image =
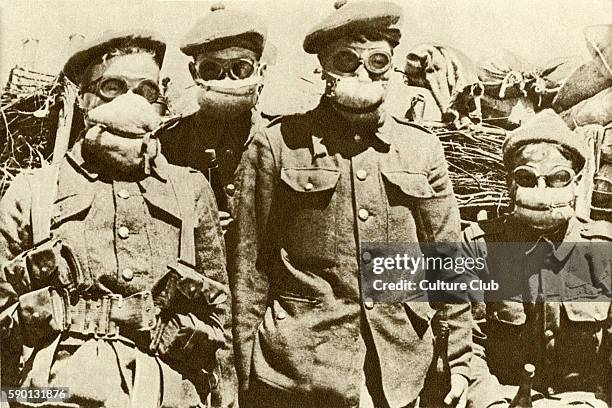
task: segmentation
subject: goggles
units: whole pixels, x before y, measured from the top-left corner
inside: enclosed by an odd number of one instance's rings
[[[572,168],[560,168],[549,174],[545,175],[537,174],[532,168],[525,166],[519,166],[512,172],[512,178],[517,185],[521,187],[530,188],[536,187],[539,179],[544,178],[547,187],[554,188],[560,188],[568,186],[576,177],[576,174]]]
[[[121,95],[126,93],[130,90],[135,93],[145,98],[149,103],[153,103],[157,101],[160,95],[160,89],[158,85],[155,81],[146,79],[144,80],[131,80],[121,76],[103,76],[90,83],[84,88],[84,92],[90,93],[94,93],[107,102],[108,102]]]
[[[328,60],[332,71],[343,74],[349,74],[355,72],[362,63],[366,70],[373,74],[382,74],[388,71],[392,65],[392,56],[388,51],[381,49],[376,49],[366,50],[359,52],[352,48],[345,48],[337,51],[330,55]]]
[[[220,80],[225,78],[228,76],[232,79],[245,79],[251,76],[255,71],[257,63],[251,59],[245,58],[239,58],[237,59],[204,59],[199,62],[197,71],[199,78],[205,81],[214,80]]]

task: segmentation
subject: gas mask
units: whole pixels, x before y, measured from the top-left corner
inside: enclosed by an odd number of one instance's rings
[[[325,57],[324,69],[322,77],[326,82],[325,96],[331,101],[333,107],[350,122],[377,124],[381,115],[381,106],[384,102],[387,90],[388,79],[385,75],[392,66],[391,55],[387,50],[375,48],[371,49],[359,50],[349,47],[342,47]],[[368,74],[357,75],[357,71],[362,64]]]
[[[348,120],[352,122],[365,122],[376,123],[380,117],[380,108],[384,101],[386,95],[387,81],[383,80],[371,81],[373,80],[364,81],[356,77],[341,77],[325,71],[324,76],[326,83],[326,88],[325,95],[331,101],[334,108]]]
[[[129,92],[114,99],[110,102],[99,106],[89,111],[87,116],[87,120],[90,126],[85,135],[82,146],[83,157],[87,160],[92,160],[103,165],[103,168],[126,174],[139,173],[150,174],[150,164],[160,151],[159,141],[150,135],[159,127],[161,120],[155,109],[144,97]]]
[[[530,168],[526,166],[518,166],[513,173],[513,182],[510,192],[514,207],[511,215],[519,221],[536,229],[543,230],[551,230],[561,226],[575,215],[576,191],[575,181],[578,177],[572,169],[559,169],[550,175],[538,175]],[[539,178],[544,178],[546,182],[546,187],[537,186]]]
[[[259,95],[263,87],[263,73],[265,69],[265,65],[243,58],[225,61],[215,59],[200,61],[198,66],[196,83],[199,87],[197,98],[201,111],[210,116],[217,118],[231,118],[250,111],[257,103]],[[193,70],[196,67],[192,65]]]

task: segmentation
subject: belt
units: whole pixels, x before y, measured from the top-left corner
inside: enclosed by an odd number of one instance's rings
[[[135,331],[139,332],[148,331],[154,328],[156,324],[156,310],[151,292],[144,291],[125,297],[117,294],[107,295],[97,299],[78,298],[75,304],[70,304],[68,309],[69,322],[67,332],[85,335],[92,335],[97,338],[110,339],[118,338],[122,329],[126,329],[131,332]]]
[[[19,305],[19,317],[24,326],[29,328],[31,332],[31,343],[36,344],[36,340],[44,336],[45,332],[62,332],[106,339],[118,339],[121,332],[126,332],[128,340],[133,336],[129,334],[148,333],[156,326],[156,318],[158,309],[154,306],[152,293],[148,291],[140,292],[127,297],[116,294],[106,295],[95,299],[82,296],[70,297],[66,290],[48,287],[21,295]]]

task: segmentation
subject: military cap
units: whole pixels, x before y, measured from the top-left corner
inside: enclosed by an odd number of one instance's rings
[[[390,41],[393,47],[398,44],[401,35],[399,29],[401,20],[402,10],[396,3],[385,1],[357,1],[353,2],[339,1],[335,4],[336,10],[325,19],[310,30],[304,39],[303,48],[307,53],[318,54],[321,48],[328,43],[344,36],[368,30],[382,31]]]
[[[267,32],[265,24],[256,16],[236,10],[225,9],[225,7],[221,4],[211,6],[211,12],[200,18],[184,37],[180,46],[181,51],[188,56],[193,56],[203,51],[213,51],[233,45],[236,41],[246,48],[251,50],[261,57],[265,44]]]
[[[155,61],[161,68],[161,66],[165,55],[166,45],[162,37],[157,33],[152,31],[135,29],[137,30],[116,31],[110,30],[104,32],[98,37],[91,41],[87,42],[80,46],[68,60],[64,66],[63,71],[67,78],[74,83],[79,85],[83,74],[91,64],[100,62],[104,54],[118,48],[127,47],[138,47],[153,52]]]
[[[582,137],[581,137],[570,130],[560,116],[550,109],[547,109],[537,114],[529,121],[518,128],[514,131],[509,133],[502,146],[503,159],[506,169],[510,167],[518,149],[524,145],[544,142],[560,145],[574,153],[581,162],[577,163],[580,168],[587,159],[587,147]]]

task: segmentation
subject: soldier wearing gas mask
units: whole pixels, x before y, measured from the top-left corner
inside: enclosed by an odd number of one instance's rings
[[[309,112],[284,117],[256,133],[239,167],[235,212],[236,250],[228,262],[232,296],[236,366],[240,382],[240,407],[416,407],[433,354],[430,318],[436,311],[427,302],[397,303],[376,303],[360,295],[359,262],[370,262],[369,252],[359,256],[361,242],[459,242],[459,216],[440,141],[434,136],[385,113],[386,86],[392,69],[392,53],[400,38],[401,8],[392,2],[349,2],[336,10],[307,34],[303,43],[304,51],[318,55],[328,87],[318,106]],[[451,406],[464,406],[471,348],[469,304],[439,305],[446,313],[449,330],[449,390],[440,398]],[[429,406],[444,405],[440,400]]]
[[[486,268],[470,271],[474,278],[497,281],[499,291],[480,294],[482,302],[472,309],[478,325],[474,333],[475,348],[472,363],[472,374],[475,380],[470,389],[470,399],[474,407],[506,407],[516,392],[515,386],[519,384],[524,364],[535,365],[534,390],[534,406],[551,407],[581,406],[606,407],[610,404],[612,333],[611,285],[612,231],[605,221],[585,221],[574,216],[578,183],[587,155],[586,145],[579,135],[572,133],[558,115],[547,109],[507,136],[503,146],[503,158],[507,172],[512,211],[509,215],[470,226],[464,232],[465,251],[469,257],[486,259]]]
[[[209,13],[197,21],[182,40],[181,51],[193,59],[189,64],[189,70],[197,88],[197,99],[200,109],[195,113],[181,120],[179,124],[162,135],[162,151],[171,163],[200,170],[209,178],[217,199],[223,228],[227,228],[231,222],[231,207],[235,190],[235,170],[250,141],[251,130],[266,123],[255,108],[263,85],[263,76],[266,66],[264,51],[266,40],[266,27],[257,17],[237,10],[226,9],[220,4],[212,7]]]
[[[85,116],[85,132],[60,163],[17,176],[0,202],[0,321],[2,329],[2,386],[37,387],[67,387],[70,395],[60,403],[31,402],[23,406],[134,407],[169,407],[202,406],[217,380],[216,350],[223,345],[227,298],[224,244],[213,193],[201,173],[168,164],[161,153],[156,135],[162,121],[152,104],[159,96],[158,79],[166,45],[155,33],[135,31],[106,33],[80,49],[65,63],[64,74],[79,87],[79,104]]]
[[[197,21],[184,37],[180,48],[183,53],[193,59],[189,64],[189,70],[197,88],[198,111],[182,120],[175,126],[161,134],[162,151],[171,163],[182,166],[187,166],[200,171],[208,178],[216,197],[221,222],[229,254],[235,243],[234,234],[231,230],[234,196],[236,189],[235,179],[237,166],[250,141],[255,128],[264,126],[266,121],[255,108],[263,85],[263,76],[266,69],[266,27],[257,17],[240,11],[226,8],[220,4],[212,6],[211,11]],[[218,388],[212,393],[213,406],[233,406],[237,401],[236,393],[237,383],[231,350],[231,337],[228,337],[225,349],[220,351],[222,360],[222,377]],[[231,329],[228,325],[226,332],[228,336]]]

